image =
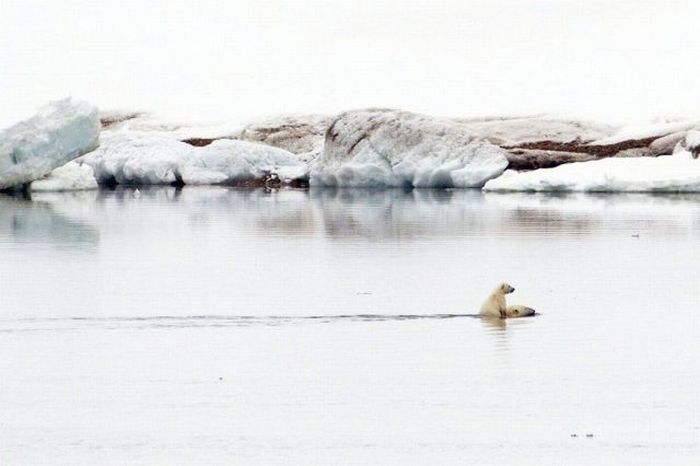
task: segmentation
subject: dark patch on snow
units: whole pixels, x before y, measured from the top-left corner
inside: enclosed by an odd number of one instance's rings
[[[18,155],[18,151],[17,150],[13,150],[10,155],[11,160],[14,165],[15,163],[15,165],[19,163]]]
[[[107,176],[109,177],[105,177],[99,178],[98,177],[97,182],[100,187],[112,190],[116,189],[118,183],[115,177],[113,176]]]
[[[181,188],[186,185],[185,184],[182,177],[181,173],[175,169],[174,173],[175,179],[170,185],[177,188]]]
[[[202,147],[206,146],[219,139],[229,139],[227,138],[190,138],[181,141],[192,146],[198,147]]]
[[[325,135],[325,139],[330,141],[335,142],[340,133],[336,130],[335,126],[339,120],[339,118],[336,118],[327,129]]]
[[[130,114],[107,116],[100,118],[100,122],[103,130],[105,129],[122,122],[130,120],[138,117],[142,115],[141,113],[128,113]]]
[[[19,186],[4,188],[0,188],[0,194],[20,199],[31,200],[30,183],[26,183]]]
[[[351,154],[360,143],[361,142],[369,138],[378,127],[383,123],[380,120],[379,122],[375,121],[366,129],[361,133],[357,140],[352,143],[347,152],[347,154]]]
[[[650,149],[646,154],[643,149],[648,149],[650,144],[663,136],[655,136],[647,138],[626,140],[618,143],[593,145],[588,141],[575,140],[570,142],[540,141],[520,144],[516,146],[503,146],[508,152],[509,169],[522,170],[529,170],[541,168],[551,168],[565,163],[580,162],[624,155],[623,152],[635,149],[641,149],[639,156],[656,156]]]
[[[505,146],[504,149],[532,149],[563,152],[585,153],[603,157],[607,157],[615,155],[624,150],[647,147],[653,142],[661,136],[655,136],[647,138],[626,140],[618,143],[608,144],[593,145],[588,142],[577,140],[570,142],[540,141],[520,144],[517,146]]]

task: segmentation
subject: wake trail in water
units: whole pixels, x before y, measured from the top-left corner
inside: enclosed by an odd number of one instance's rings
[[[411,321],[416,320],[437,320],[467,318],[479,318],[479,314],[456,314],[448,313],[426,314],[364,314],[355,314],[293,316],[271,315],[264,316],[242,315],[208,315],[174,316],[161,315],[155,316],[88,317],[84,316],[64,317],[6,319],[0,320],[0,332],[43,330],[75,329],[91,327],[100,327],[112,329],[129,328],[173,328],[218,327],[276,326],[309,323],[371,322]]]

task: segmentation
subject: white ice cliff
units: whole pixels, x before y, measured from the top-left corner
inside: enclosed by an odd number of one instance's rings
[[[366,187],[481,187],[488,180],[501,174],[508,164],[504,150],[492,144],[478,140],[473,133],[459,124],[449,120],[392,110],[363,110],[344,113],[337,117],[327,131],[323,151],[311,166],[311,184],[317,186]]]
[[[85,102],[73,100],[69,98],[53,102],[41,108],[37,114],[30,118],[0,131],[0,189],[18,187],[30,182],[44,177],[54,169],[96,148],[100,131],[100,124],[96,107]]]

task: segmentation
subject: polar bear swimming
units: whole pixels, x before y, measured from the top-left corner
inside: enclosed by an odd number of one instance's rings
[[[505,295],[513,292],[516,289],[507,283],[501,283],[488,297],[481,306],[480,313],[481,316],[496,318],[510,318],[530,316],[535,315],[535,310],[531,308],[521,305],[515,305],[507,306]]]
[[[506,310],[506,315],[508,318],[523,317],[531,316],[536,314],[535,310],[529,307],[522,305],[509,305]]]

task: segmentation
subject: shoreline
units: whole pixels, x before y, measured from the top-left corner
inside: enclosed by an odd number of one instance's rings
[[[87,103],[66,99],[49,104],[36,117],[0,131],[0,187],[11,190],[52,191],[95,189],[99,187],[165,185],[219,185],[241,188],[304,188],[323,186],[351,188],[474,188],[492,191],[675,192],[700,192],[700,174],[694,162],[700,151],[700,121],[665,121],[637,128],[542,116],[501,118],[443,118],[390,109],[353,110],[335,115],[278,115],[239,127],[228,124],[202,126],[169,122],[151,114],[139,112],[101,112]],[[92,128],[78,135],[77,128]],[[65,141],[71,141],[71,149],[65,149]]]

